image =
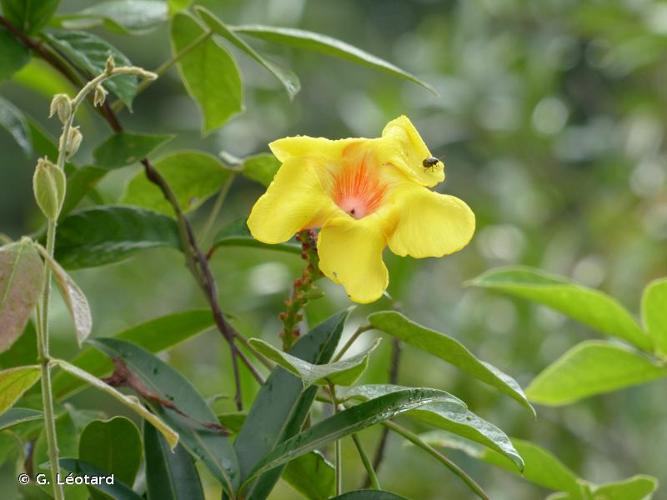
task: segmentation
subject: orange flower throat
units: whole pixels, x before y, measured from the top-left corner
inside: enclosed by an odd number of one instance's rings
[[[360,219],[374,212],[380,205],[385,194],[386,188],[380,181],[376,173],[368,170],[365,159],[361,164],[347,166],[335,180],[332,195],[334,201],[341,209],[356,219]]]

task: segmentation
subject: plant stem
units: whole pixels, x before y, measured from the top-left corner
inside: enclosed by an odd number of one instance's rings
[[[374,328],[370,325],[363,325],[357,328],[357,329],[346,343],[336,355],[333,360],[333,362],[339,361],[343,356],[351,347],[361,334]]]
[[[225,200],[229,192],[233,182],[236,177],[236,173],[230,173],[228,179],[226,180],[219,193],[210,212],[201,234],[201,238],[206,245],[207,240],[215,222],[219,215]]]
[[[337,439],[335,442],[335,474],[336,482],[335,493],[337,497],[342,494],[342,461],[341,440]],[[338,414],[338,404],[334,385],[329,382],[329,393],[334,415]]]
[[[457,465],[435,449],[426,443],[416,434],[402,426],[391,421],[385,421],[383,424],[386,428],[400,435],[428,453],[452,472],[465,482],[468,487],[481,498],[485,500],[489,500],[488,496],[484,491],[479,484]]]
[[[370,460],[362,446],[360,439],[357,433],[353,433],[351,436],[354,443],[356,447],[363,464],[365,468],[370,481],[370,485],[372,489],[380,490],[381,488],[377,475]]]

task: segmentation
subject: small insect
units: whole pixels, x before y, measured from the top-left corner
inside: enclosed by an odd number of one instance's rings
[[[424,159],[422,163],[423,167],[427,170],[429,170],[435,168],[439,162],[439,159],[434,157],[429,157],[425,159]]]

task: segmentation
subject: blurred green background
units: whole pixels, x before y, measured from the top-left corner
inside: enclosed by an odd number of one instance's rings
[[[266,51],[290,66],[301,78],[303,89],[292,103],[270,75],[237,53],[246,84],[246,112],[204,139],[199,132],[199,113],[173,69],[136,100],[134,113],[120,115],[128,130],[179,135],[167,149],[186,148],[244,155],[267,150],[267,142],[285,135],[302,134],[331,137],[377,136],[386,122],[402,113],[411,117],[435,154],[446,161],[447,182],[438,189],[465,199],[477,214],[478,230],[470,247],[450,258],[418,261],[386,255],[391,275],[390,292],[409,317],[459,338],[476,354],[508,372],[524,385],[575,342],[593,335],[589,330],[545,309],[463,286],[465,281],[494,266],[520,262],[565,275],[610,293],[636,312],[642,287],[651,279],[667,275],[667,167],[665,145],[667,117],[667,2],[644,0],[574,1],[469,0],[461,1],[339,0],[335,2],[294,0],[200,1],[231,24],[256,23],[299,27],[335,36],[391,61],[428,81],[441,93],[436,97],[419,87],[367,69],[316,54],[265,46]],[[667,485],[667,408],[663,381],[554,409],[539,407],[536,421],[516,404],[423,353],[405,347],[400,372],[401,383],[442,388],[464,399],[472,410],[514,436],[530,439],[552,451],[581,476],[595,482],[616,481],[641,472],[656,476]],[[94,335],[109,335],[149,318],[206,304],[185,268],[181,254],[168,250],[152,250],[120,264],[74,273],[91,302],[95,322]],[[277,315],[301,264],[298,258],[259,250],[222,248],[213,259],[223,307],[245,335],[275,339],[280,327]],[[380,476],[384,488],[415,499],[460,499],[472,497],[460,481],[422,452],[392,436]],[[4,131],[0,136],[0,231],[15,237],[37,230],[41,220],[31,196],[32,165]],[[166,357],[208,396],[231,394],[229,356],[220,336],[210,332],[170,352]],[[49,94],[62,86],[42,63],[35,62],[1,87],[0,93],[55,133],[55,120],[47,121]],[[503,472],[454,452],[447,452],[482,484],[494,499],[520,500],[544,497],[547,493]],[[168,30],[165,26],[136,38],[96,31],[127,54],[132,62],[152,70],[169,57]],[[235,182],[218,225],[246,215],[262,189],[240,178]],[[90,159],[90,150],[110,133],[104,123],[90,111],[80,116],[85,146],[76,158],[81,165]],[[348,303],[343,291],[323,282],[328,297],[311,304],[308,320],[313,324]],[[54,310],[56,355],[75,352],[66,311],[60,303]],[[99,189],[107,202],[115,201],[138,166],[110,174]],[[364,470],[346,439],[345,486],[357,487]],[[384,383],[390,343],[386,343],[375,356],[367,380]],[[85,391],[75,399],[77,407],[118,410],[97,394]],[[89,2],[64,0],[58,12],[76,12]],[[369,311],[387,303],[356,308],[353,318],[358,324]],[[291,499],[298,495],[283,484],[272,498]],[[48,73],[29,89],[30,71]],[[256,386],[246,377],[246,403],[250,402]],[[194,217],[198,228],[205,224],[206,206]],[[362,432],[363,441],[372,444],[379,432]],[[210,483],[211,498],[218,498],[216,487]],[[232,409],[224,399],[217,408]]]

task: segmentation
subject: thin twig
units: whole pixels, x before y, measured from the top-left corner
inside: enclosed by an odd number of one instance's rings
[[[335,494],[338,496],[342,494],[342,459],[341,440],[337,439],[335,442]],[[338,414],[338,406],[335,387],[331,382],[328,386],[334,415]]]
[[[353,433],[351,436],[354,443],[356,447],[370,481],[370,485],[372,489],[381,490],[381,487],[376,473],[370,460],[363,447],[359,437],[357,433]]]
[[[374,329],[374,327],[370,325],[363,325],[359,327],[352,335],[346,343],[336,355],[333,359],[333,362],[339,361],[343,356],[351,347],[353,345],[360,335],[367,331]]]

